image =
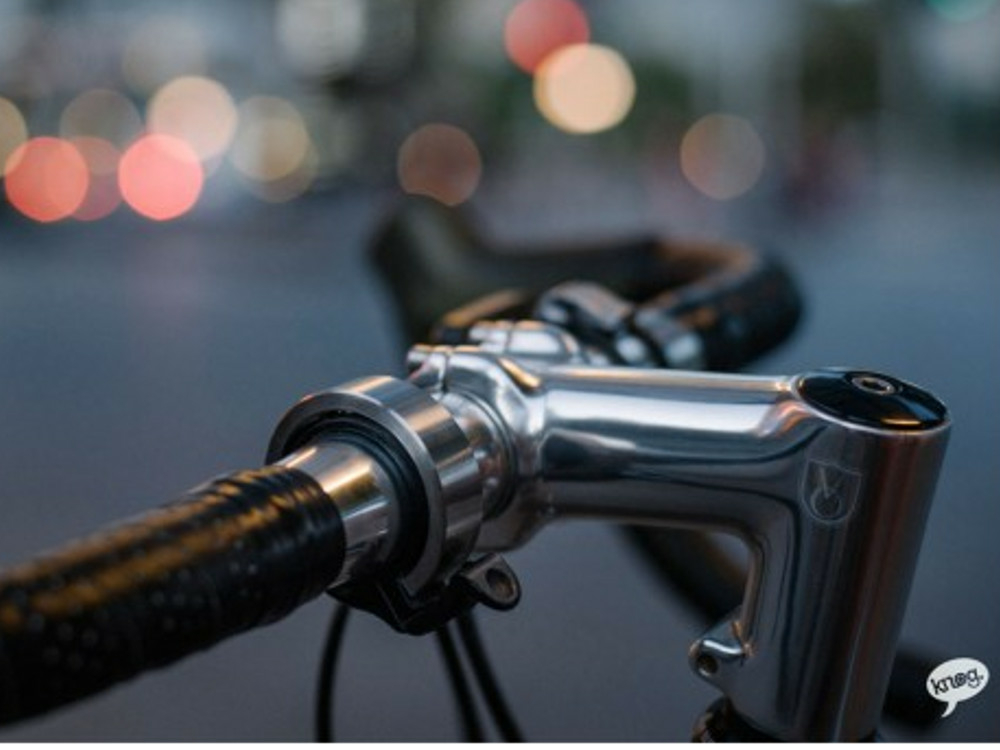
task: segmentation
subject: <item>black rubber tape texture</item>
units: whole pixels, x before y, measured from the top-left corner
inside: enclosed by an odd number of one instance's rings
[[[725,371],[737,370],[774,348],[791,334],[801,314],[802,302],[792,280],[775,259],[754,258],[747,269],[713,275],[700,283],[668,292],[659,305],[700,333],[705,349],[706,369]]]
[[[336,507],[313,479],[301,472],[274,466],[224,477],[192,490],[178,501],[0,575],[0,724],[22,719],[90,695],[141,672],[163,666],[239,632],[277,620],[320,593],[337,577],[344,557],[344,531]]]

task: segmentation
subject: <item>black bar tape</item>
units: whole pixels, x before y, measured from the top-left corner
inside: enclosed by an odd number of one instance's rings
[[[793,331],[801,315],[802,301],[793,281],[777,259],[757,255],[751,251],[733,246],[732,257],[694,282],[667,291],[640,306],[632,322],[639,332],[655,331],[657,319],[670,319],[699,335],[703,349],[704,369],[720,371],[738,370],[782,343]]]
[[[562,246],[504,248],[487,240],[467,210],[454,210],[429,199],[408,197],[381,228],[372,241],[372,257],[382,279],[388,284],[398,314],[397,320],[411,341],[425,341],[431,328],[446,312],[501,289],[522,289],[532,297],[570,277],[598,282],[630,297],[649,297],[664,287],[659,241],[655,236],[638,236],[603,240],[596,236]]]
[[[324,591],[338,576],[344,557],[344,530],[337,508],[318,484],[304,472],[280,467],[268,467],[220,478],[191,491],[173,503],[0,574],[0,724],[26,718],[95,693],[146,670],[161,667],[237,633],[275,621]]]

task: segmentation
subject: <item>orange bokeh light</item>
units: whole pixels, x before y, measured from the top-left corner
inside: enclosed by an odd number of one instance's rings
[[[401,186],[406,193],[429,196],[446,205],[455,206],[469,199],[478,186],[482,170],[482,164],[478,148],[470,136],[458,127],[441,123],[434,123],[423,126],[409,135],[399,149],[397,161],[397,172]]]
[[[40,222],[52,222],[69,217],[77,210],[84,200],[88,189],[89,174],[86,162],[75,146],[66,140],[50,137],[39,137],[27,141],[14,150],[4,166],[5,187],[8,199],[17,210],[30,218]]]
[[[118,179],[121,195],[129,206],[138,213],[148,218],[161,221],[177,218],[192,208],[199,198],[204,181],[204,177],[197,153],[185,142],[174,137],[160,134],[142,136],[125,151],[119,164]]]
[[[237,109],[229,93],[218,81],[200,76],[187,76],[175,79],[159,89],[150,101],[147,110],[148,129],[152,132],[173,136],[186,142],[198,155],[201,161],[208,161],[222,154],[228,147],[233,138],[237,125]]]
[[[533,73],[547,56],[563,46],[588,42],[590,34],[589,25],[585,12],[572,0],[522,0],[508,15],[505,26],[505,45],[508,55],[515,64],[527,73]]]
[[[716,200],[725,201],[741,196],[757,184],[763,172],[766,161],[766,150],[763,142],[753,125],[743,117],[719,113],[714,113],[701,118],[684,135],[681,143],[680,162],[683,173],[692,186],[705,195]]]
[[[28,136],[27,126],[19,109],[14,103],[0,95],[0,177],[2,177],[3,164],[14,151],[27,140]]]
[[[84,221],[94,221],[109,215],[121,204],[121,197],[117,181],[117,171],[121,155],[118,149],[109,141],[95,137],[83,136],[70,140],[84,158],[90,175],[89,186],[83,202],[73,213],[73,218]]]
[[[554,126],[571,133],[597,133],[618,125],[630,112],[635,98],[635,81],[628,62],[615,50],[601,45],[581,44],[565,46],[546,58],[536,72],[534,80],[534,98],[539,111]]]

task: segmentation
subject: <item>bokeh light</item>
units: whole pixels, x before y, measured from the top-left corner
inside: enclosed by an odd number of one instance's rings
[[[504,41],[507,54],[514,63],[525,72],[534,73],[545,58],[560,48],[569,45],[589,42],[589,26],[586,14],[574,0],[523,0],[514,7],[507,18],[504,31]]]
[[[460,128],[448,124],[432,123],[421,127],[409,135],[399,149],[397,164],[398,179],[403,190],[408,193],[432,197],[445,205],[454,206],[466,201],[476,190],[481,176],[482,166],[479,151],[473,139]]]
[[[534,83],[534,96],[536,105],[544,117],[557,128],[572,133],[594,133],[606,130],[620,123],[630,111],[635,97],[635,81],[628,63],[614,50],[600,45],[581,44],[563,47],[545,59],[536,72]]]
[[[117,172],[121,155],[118,149],[110,142],[100,138],[83,136],[71,139],[71,143],[76,147],[85,161],[89,174],[89,182],[87,192],[81,204],[72,214],[73,218],[84,221],[94,221],[105,217],[112,213],[121,203],[121,197],[117,181]]]
[[[207,67],[207,42],[201,27],[193,21],[178,16],[153,16],[146,20],[129,35],[122,55],[122,75],[130,87],[139,93],[150,94],[169,81],[180,76],[203,74]]]
[[[27,140],[28,133],[25,121],[18,107],[6,98],[0,97],[0,169],[4,165],[11,154]]]
[[[194,206],[201,192],[204,177],[197,153],[186,142],[171,136],[160,134],[152,134],[141,137],[122,155],[118,173],[121,195],[128,205],[138,213],[151,219],[163,221],[181,216]]]
[[[61,115],[59,131],[62,138],[91,137],[103,139],[120,148],[124,147],[138,136],[142,130],[142,120],[138,110],[128,98],[116,91],[105,89],[91,89],[80,94],[68,104]]]
[[[148,105],[147,112],[148,129],[152,132],[172,136],[188,143],[202,161],[208,161],[222,154],[232,141],[237,125],[237,111],[231,96],[219,82],[208,78],[196,76],[188,76],[175,79],[158,90]]]
[[[680,158],[682,171],[690,183],[698,190],[707,196],[718,200],[729,200],[744,194],[756,184],[762,174],[766,158],[765,147],[756,130],[746,119],[728,114],[710,114],[697,121],[685,134],[682,140]]]
[[[246,177],[259,182],[273,182],[293,174],[304,162],[311,146],[311,141],[302,116],[296,107],[286,100],[268,96],[256,96],[244,101],[239,108],[239,124],[229,157],[235,168]]]
[[[27,141],[13,151],[5,164],[4,173],[7,198],[16,209],[28,217],[40,222],[52,222],[69,217],[82,203],[88,190],[89,174],[85,160],[78,150],[66,140],[50,137],[39,137]]]
[[[356,65],[363,53],[368,32],[366,15],[365,0],[281,0],[276,7],[275,31],[279,45],[284,55],[294,68],[308,75],[333,75],[350,69]]]
[[[301,164],[291,173],[279,178],[267,181],[260,181],[245,177],[245,183],[250,192],[262,200],[269,203],[283,203],[288,202],[302,195],[312,186],[316,179],[319,165],[319,159],[315,149],[310,148]]]

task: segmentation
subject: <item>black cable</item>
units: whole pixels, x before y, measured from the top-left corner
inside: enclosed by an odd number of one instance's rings
[[[437,641],[442,654],[463,727],[463,738],[465,742],[484,742],[483,730],[477,713],[473,696],[451,634],[447,625],[436,630]]]
[[[350,608],[342,603],[338,603],[334,611],[325,640],[318,677],[315,710],[315,736],[317,742],[334,742],[334,716],[333,695],[338,658],[344,636]]]
[[[500,733],[504,742],[524,742],[524,737],[500,687],[484,647],[474,615],[470,612],[464,612],[457,617],[459,634],[467,656],[484,697],[488,709]]]

